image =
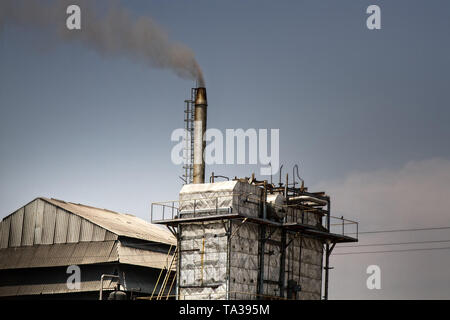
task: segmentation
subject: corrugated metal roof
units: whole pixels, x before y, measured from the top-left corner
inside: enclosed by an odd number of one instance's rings
[[[82,281],[80,284],[80,289],[68,289],[66,283],[44,283],[21,285],[23,284],[16,285],[12,285],[4,286],[0,287],[0,296],[4,296],[33,295],[47,294],[70,293],[84,292],[95,291],[99,291],[99,283],[98,279],[93,281]],[[108,279],[106,279],[103,284],[103,290],[112,290],[116,284],[116,281],[112,281]]]
[[[14,278],[6,277],[0,281],[0,296],[8,296],[65,293],[70,293],[86,291],[98,291],[100,274],[105,273],[111,273],[108,268],[114,268],[118,262],[126,271],[126,288],[131,289],[140,288],[142,292],[151,292],[154,283],[157,270],[133,268],[139,266],[156,269],[167,267],[172,257],[162,252],[157,252],[146,249],[131,247],[122,244],[120,240],[113,240],[98,242],[99,241],[18,247],[0,249],[0,269],[6,275],[7,270],[20,269],[17,273],[10,273]],[[65,278],[61,280],[61,273],[54,273],[52,267],[65,267],[70,265],[79,265],[83,271],[81,286],[79,290],[68,289]],[[114,285],[110,279],[105,279],[104,289],[112,289]],[[93,280],[92,272],[98,273],[98,279]],[[97,268],[96,272],[88,268]],[[29,272],[23,276],[21,272]],[[113,262],[115,264],[104,264]]]
[[[125,246],[119,243],[118,248],[119,261],[122,263],[128,264],[161,269],[165,267],[168,268],[173,255],[168,256],[167,253],[163,253],[154,251],[146,250],[135,248]],[[173,268],[176,268],[175,264],[173,264]]]
[[[41,197],[41,199],[56,206],[79,216],[109,231],[118,235],[150,241],[159,242],[170,244],[176,244],[176,239],[170,232],[132,215],[119,213],[112,211],[93,207],[81,204],[77,204],[55,199],[52,199]]]
[[[38,245],[32,246],[0,249],[0,269],[12,269],[42,267],[50,267],[99,263],[119,261],[116,241],[104,241],[102,242],[84,242],[69,244]]]
[[[171,258],[165,253],[125,246],[118,241],[104,241],[100,242],[94,241],[92,242],[86,242],[46,245],[38,245],[23,247],[19,247],[0,249],[0,270],[9,269],[65,266],[74,265],[81,265],[112,262],[118,262],[120,263],[161,269],[169,265]]]

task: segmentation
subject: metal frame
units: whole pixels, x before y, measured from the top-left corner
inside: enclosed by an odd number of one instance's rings
[[[185,162],[183,166],[184,172],[181,178],[185,184],[190,184],[193,180],[194,151],[194,125],[195,103],[195,99],[197,88],[191,88],[191,96],[190,100],[185,100],[184,123],[185,121],[185,143],[184,152]]]
[[[119,280],[118,283],[120,286],[120,276],[117,275],[103,274],[101,276],[100,282],[99,299],[99,300],[103,300],[103,284],[104,278],[108,277],[109,278],[113,279],[117,279]]]
[[[316,193],[311,193],[304,191],[300,191],[296,188],[283,188],[285,192],[292,191],[291,197],[302,195],[314,197],[327,202],[326,209],[298,204],[289,204],[281,206],[285,211],[288,207],[294,206],[305,212],[315,212],[323,217],[321,226],[315,226],[304,223],[269,220],[267,216],[267,200],[265,191],[262,199],[254,194],[233,194],[215,197],[207,200],[216,200],[216,208],[208,209],[197,209],[196,201],[205,201],[204,198],[185,200],[180,202],[193,202],[193,209],[180,211],[177,205],[180,201],[159,202],[151,204],[151,223],[167,225],[176,237],[179,244],[178,229],[184,224],[220,220],[229,220],[231,229],[231,221],[239,220],[260,225],[259,253],[260,257],[259,263],[262,268],[259,269],[257,295],[263,295],[264,283],[264,267],[265,245],[277,228],[281,228],[282,236],[280,243],[280,274],[278,283],[280,287],[280,297],[284,298],[286,289],[284,285],[286,249],[292,241],[286,243],[287,234],[298,234],[302,237],[306,236],[322,240],[324,244],[325,263],[324,269],[324,294],[323,299],[328,299],[328,291],[330,263],[330,256],[337,243],[358,242],[358,223],[344,218],[331,216],[331,202],[329,197]],[[218,207],[218,199],[222,197],[230,197],[235,195],[242,196],[250,203],[252,195],[260,205],[260,217],[253,217],[240,213],[239,206],[233,211],[233,207]],[[154,219],[157,206],[162,207],[162,219]],[[346,233],[345,225],[355,225],[356,231]],[[332,227],[338,226],[342,233],[332,232]],[[267,226],[274,228],[270,234],[266,235]],[[178,274],[181,256],[178,251]],[[229,241],[232,236],[229,229]],[[165,216],[169,211],[169,219]],[[185,213],[188,217],[182,217]],[[177,282],[177,292],[179,287]],[[275,207],[278,205],[270,204]]]

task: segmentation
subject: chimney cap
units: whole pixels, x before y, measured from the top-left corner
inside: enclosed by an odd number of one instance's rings
[[[196,89],[195,105],[207,105],[207,99],[206,88],[202,87],[200,87]]]

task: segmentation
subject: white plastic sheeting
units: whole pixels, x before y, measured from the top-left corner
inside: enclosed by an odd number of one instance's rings
[[[216,220],[205,222],[188,223],[180,226],[180,250],[179,291],[180,299],[259,299],[257,292],[259,268],[260,225],[250,222],[231,220]],[[252,217],[258,217],[261,209],[262,189],[251,184],[235,181],[229,181],[210,184],[193,184],[184,186],[180,193],[180,216],[185,217],[222,214],[226,210]],[[323,247],[321,241],[303,236],[287,234],[286,241],[289,245],[286,249],[284,284],[286,289],[289,279],[297,282],[302,289],[294,298],[299,299],[321,299],[321,278]],[[266,227],[266,236],[271,235],[265,246],[264,267],[264,295],[280,296],[279,290],[281,250],[281,227]],[[321,217],[315,214],[303,212],[289,208],[282,208],[282,195],[271,195],[267,201],[274,204],[273,212],[279,216],[285,216],[286,221],[314,225],[321,224]]]

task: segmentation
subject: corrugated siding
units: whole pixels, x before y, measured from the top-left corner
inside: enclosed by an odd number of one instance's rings
[[[21,208],[12,215],[12,217],[10,229],[10,233],[9,246],[14,247],[21,246],[22,230],[23,226],[24,208]]]
[[[68,289],[66,283],[42,283],[26,285],[16,285],[4,286],[0,287],[0,296],[5,296],[34,295],[48,294],[69,293],[99,291],[99,280],[87,281],[82,281],[80,284],[80,289]],[[112,290],[116,285],[117,280],[106,279],[103,284],[103,291]]]
[[[83,258],[83,263],[86,264],[97,263],[100,258],[104,257],[110,257],[109,259],[114,261],[118,261],[117,245],[114,241],[102,242],[98,242],[94,241],[89,243],[89,246]]]
[[[10,231],[10,227],[11,217],[6,217],[8,218],[3,219],[1,223],[0,222],[1,228],[1,233],[0,244],[0,248],[7,248],[8,246],[9,237]]]
[[[93,233],[92,241],[103,241],[105,238],[106,230],[98,226],[95,226],[94,224]]]
[[[117,240],[118,238],[119,237],[115,234],[111,232],[107,231],[106,232],[105,237],[105,241],[112,240]]]
[[[119,257],[119,262],[132,265],[137,265],[159,269],[168,268],[173,255],[168,256],[167,253],[164,253],[128,247],[119,242],[119,244],[117,248]],[[172,268],[174,269],[177,267],[173,264]]]
[[[57,206],[49,202],[42,198],[38,198],[15,212],[3,220],[0,224],[0,248],[53,244],[72,243],[98,241],[104,241],[117,240],[119,236],[115,233],[80,216]],[[114,213],[115,217],[120,214]],[[132,224],[130,221],[126,224]]]
[[[80,237],[81,223],[81,218],[73,214],[70,214],[69,219],[68,229],[67,242],[70,243],[74,243],[78,242]]]
[[[44,203],[41,199],[37,199],[36,202],[36,216],[34,234],[34,244],[41,244],[42,240],[43,229],[44,209]]]
[[[47,267],[90,264],[112,262],[119,260],[117,250],[117,246],[116,241],[107,241],[103,242],[84,242],[69,244],[41,245],[11,248],[0,249],[0,269],[13,269],[24,268]]]
[[[126,214],[122,214],[108,210],[93,207],[84,205],[67,202],[61,200],[42,198],[45,201],[51,203],[60,208],[77,215],[103,228],[120,236],[122,236],[150,241],[159,242],[176,245],[176,239],[168,230],[164,230],[141,219],[131,215]]]
[[[69,214],[67,213],[63,210],[58,208],[56,212],[56,223],[55,232],[54,243],[66,243],[68,227],[69,218]]]
[[[43,221],[42,238],[41,243],[44,244],[53,244],[55,228],[56,218],[56,207],[48,203],[44,203],[44,214]]]
[[[21,245],[24,246],[28,246],[33,245],[34,239],[34,235],[36,216],[36,208],[37,202],[36,200],[32,202],[25,206],[24,211],[24,217],[22,234],[22,238]]]
[[[92,240],[93,230],[94,225],[88,221],[83,219],[81,225],[81,232],[80,241],[90,241]]]

